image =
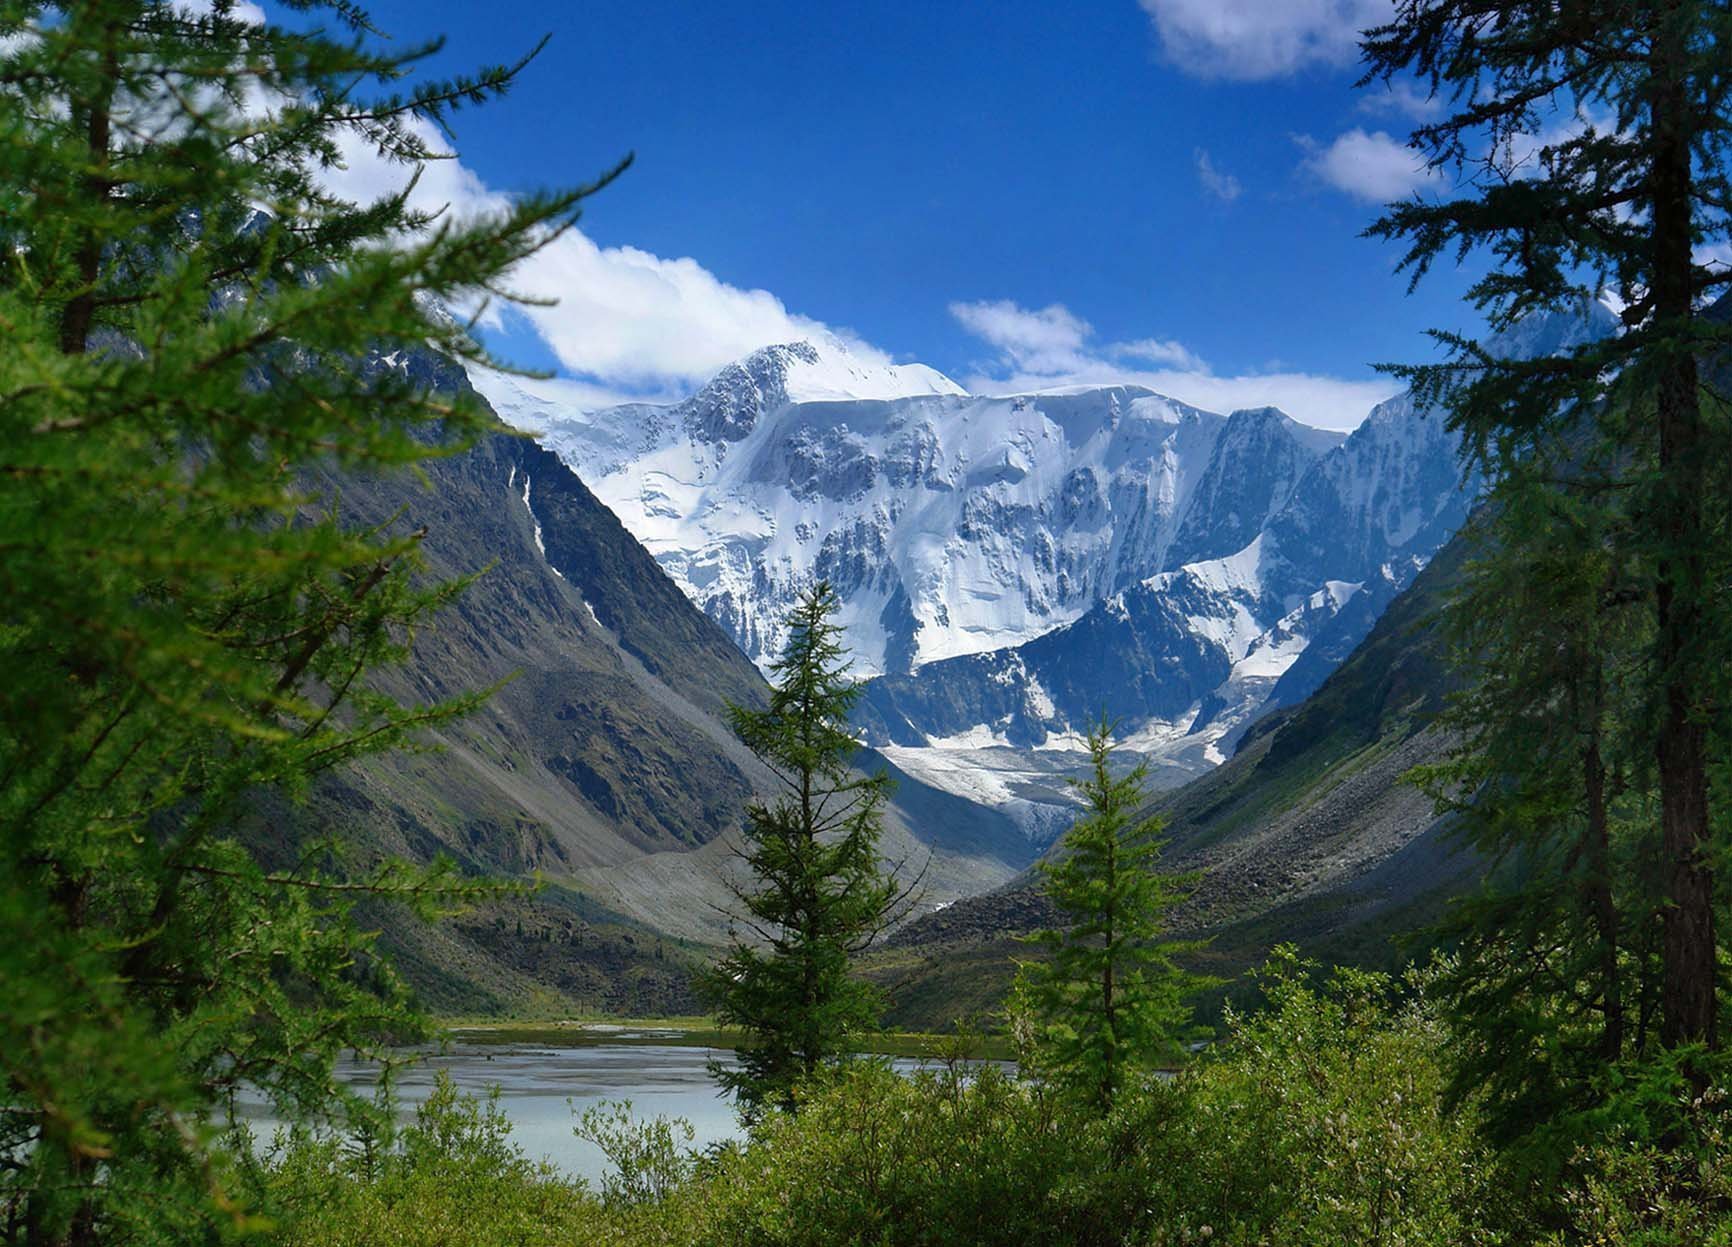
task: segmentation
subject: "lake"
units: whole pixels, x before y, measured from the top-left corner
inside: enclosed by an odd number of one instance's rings
[[[439,1071],[449,1073],[460,1092],[483,1097],[493,1085],[500,1087],[500,1105],[513,1125],[512,1138],[531,1158],[545,1158],[569,1174],[597,1182],[606,1167],[596,1146],[577,1139],[571,1131],[584,1108],[602,1101],[630,1100],[635,1118],[684,1117],[695,1129],[694,1148],[742,1136],[731,1100],[720,1093],[706,1068],[712,1058],[732,1059],[729,1051],[675,1042],[681,1032],[633,1028],[595,1029],[568,1043],[498,1042],[459,1031],[443,1051],[429,1050],[397,1076],[400,1117],[407,1122],[428,1096]],[[338,1077],[350,1086],[366,1090],[377,1079],[377,1064],[346,1058],[338,1064]],[[268,1141],[275,1124],[266,1105],[250,1096],[240,1106],[261,1143]],[[921,1067],[919,1060],[898,1057],[891,1065],[905,1072]]]

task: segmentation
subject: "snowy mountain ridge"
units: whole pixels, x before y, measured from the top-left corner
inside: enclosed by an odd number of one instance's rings
[[[921,365],[864,366],[837,344],[768,347],[727,368],[693,397],[673,405],[630,404],[589,414],[555,410],[501,377],[477,381],[504,419],[533,429],[592,486],[681,586],[763,666],[780,650],[780,618],[801,588],[821,577],[838,586],[857,670],[863,675],[908,671],[929,662],[1021,643],[1079,617],[1101,598],[1192,558],[1226,554],[1244,545],[1317,454],[1340,440],[1268,408],[1222,417],[1133,386],[1084,387],[1031,395],[973,396]]]
[[[1272,407],[1213,414],[1134,385],[1101,385],[1008,396],[970,395],[931,368],[862,362],[835,341],[767,347],[726,368],[693,396],[672,405],[637,403],[586,413],[546,402],[502,377],[476,379],[503,419],[538,431],[680,585],[764,669],[781,650],[785,612],[805,586],[825,578],[837,588],[856,673],[867,680],[856,720],[866,740],[919,779],[1011,812],[1038,839],[1062,822],[1063,784],[1085,732],[1105,712],[1170,783],[1216,765],[1256,716],[1311,692],[1465,519],[1478,487],[1461,477],[1456,436],[1404,394],[1379,404],[1350,436],[1306,427]],[[1514,356],[1614,331],[1609,312],[1600,306],[1518,326],[1493,348]]]

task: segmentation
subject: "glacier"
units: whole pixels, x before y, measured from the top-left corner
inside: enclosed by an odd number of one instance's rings
[[[621,519],[695,602],[726,627],[748,655],[766,669],[783,644],[781,617],[803,587],[825,577],[840,591],[856,673],[861,676],[910,672],[930,662],[1015,645],[1075,620],[1102,598],[1199,552],[1224,553],[1240,530],[1248,538],[1293,487],[1310,458],[1341,439],[1267,410],[1233,421],[1133,386],[1086,387],[1029,395],[977,397],[922,365],[869,365],[856,360],[839,343],[768,347],[727,368],[690,399],[671,405],[630,404],[592,413],[566,411],[518,379],[484,374],[476,383],[507,422],[537,431]],[[1211,466],[1225,437],[1225,461]]]
[[[861,360],[837,339],[768,346],[725,368],[689,399],[578,411],[535,382],[486,372],[473,379],[504,421],[533,432],[583,479],[687,594],[766,671],[785,641],[781,620],[799,593],[818,578],[837,587],[855,673],[864,683],[856,723],[865,741],[921,781],[1014,814],[1037,840],[1061,830],[1085,732],[1104,715],[1117,723],[1124,747],[1149,761],[1156,783],[1177,783],[1220,762],[1249,724],[1270,708],[1303,699],[1347,653],[1468,515],[1478,484],[1462,476],[1456,436],[1405,393],[1376,406],[1350,435],[1305,427],[1273,407],[1214,414],[1133,385],[1095,385],[1013,395],[973,395],[931,367]],[[1594,304],[1580,315],[1517,326],[1504,345],[1510,355],[1614,329],[1605,308]]]

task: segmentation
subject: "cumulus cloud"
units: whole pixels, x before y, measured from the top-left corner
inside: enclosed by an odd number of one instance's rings
[[[724,365],[764,345],[816,337],[844,339],[853,352],[875,362],[889,362],[876,350],[815,320],[790,312],[778,297],[763,289],[743,289],[724,283],[691,257],[666,259],[631,246],[603,248],[575,230],[539,254],[515,276],[516,285],[530,296],[558,298],[557,306],[520,308],[565,367],[575,372],[636,386],[672,379],[700,382]]]
[[[1238,178],[1216,168],[1209,153],[1204,149],[1198,148],[1195,153],[1196,169],[1200,183],[1209,194],[1224,202],[1231,202],[1241,195],[1242,186]]]
[[[1168,59],[1186,72],[1198,77],[1252,80],[1283,77],[1313,66],[1345,66],[1357,59],[1359,32],[1390,19],[1394,0],[1140,0]]]
[[[1386,132],[1356,128],[1339,136],[1327,146],[1321,146],[1307,136],[1297,136],[1296,140],[1308,152],[1303,166],[1326,184],[1363,200],[1380,203],[1403,198],[1436,181],[1436,174],[1427,168],[1419,154]]]
[[[1220,376],[1181,343],[1156,338],[1096,345],[1092,326],[1060,304],[1029,310],[1009,300],[952,303],[949,310],[963,327],[997,352],[997,358],[963,381],[971,392],[1011,394],[1086,384],[1135,384],[1205,409],[1225,413],[1245,407],[1276,406],[1305,423],[1324,428],[1350,429],[1358,425],[1375,404],[1392,395],[1398,386],[1383,379],[1357,381],[1289,371]]]
[[[1083,349],[1094,328],[1058,303],[1036,310],[1025,309],[1009,300],[967,302],[953,302],[948,306],[952,315],[970,333],[997,348],[1015,370],[1039,375],[1061,374],[1086,364],[1089,357]]]
[[[867,362],[888,363],[888,356],[848,331],[791,311],[774,293],[725,283],[692,257],[668,258],[631,246],[605,247],[573,229],[519,267],[509,284],[523,295],[557,304],[493,309],[485,323],[510,328],[527,326],[550,348],[567,377],[531,387],[541,400],[589,409],[634,398],[665,402],[695,388],[728,363],[763,345],[805,339],[836,340]],[[1069,384],[1136,383],[1200,407],[1224,412],[1247,406],[1274,405],[1318,427],[1351,428],[1394,387],[1380,381],[1353,381],[1289,371],[1220,377],[1181,342],[1157,337],[1100,343],[1092,326],[1060,303],[1030,310],[1008,300],[953,302],[949,311],[968,331],[992,347],[996,357],[965,385],[981,393],[1028,391]],[[510,201],[454,158],[429,163],[412,193],[416,206],[463,215],[502,210]],[[394,192],[404,185],[405,170],[380,161],[358,145],[345,152],[345,166],[328,174],[333,189],[359,201]]]
[[[691,257],[666,258],[632,246],[604,247],[574,228],[517,267],[508,283],[515,292],[553,304],[492,308],[483,323],[495,328],[526,325],[545,342],[563,368],[579,378],[592,406],[629,397],[661,396],[700,385],[724,365],[764,345],[808,339],[835,340],[869,363],[888,363],[888,356],[848,331],[793,312],[772,292],[729,285]],[[461,217],[502,210],[510,202],[455,158],[429,162],[411,197],[417,207],[446,210]],[[345,149],[345,167],[329,173],[334,190],[360,202],[396,191],[406,183],[407,171],[382,161],[356,142]],[[423,138],[445,151],[436,132],[424,127]]]

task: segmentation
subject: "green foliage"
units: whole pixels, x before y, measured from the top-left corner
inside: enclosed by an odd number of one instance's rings
[[[1732,329],[1724,310],[1708,308],[1732,278],[1705,255],[1732,235],[1726,6],[1704,0],[1638,5],[1604,2],[1488,6],[1476,0],[1414,0],[1366,37],[1367,80],[1417,74],[1443,106],[1409,141],[1434,169],[1458,176],[1457,194],[1392,204],[1369,233],[1409,244],[1404,263],[1418,280],[1434,261],[1485,248],[1496,260],[1469,295],[1499,329],[1532,312],[1580,308],[1609,285],[1620,299],[1623,332],[1595,342],[1537,340],[1538,356],[1516,361],[1458,335],[1436,335],[1452,351],[1444,363],[1394,370],[1412,379],[1417,400],[1444,408],[1471,465],[1485,471],[1500,493],[1490,525],[1509,546],[1496,577],[1516,591],[1531,629],[1547,591],[1566,614],[1542,627],[1565,642],[1549,656],[1537,637],[1487,635],[1476,674],[1488,690],[1472,712],[1495,717],[1506,746],[1514,718],[1532,714],[1549,688],[1568,728],[1536,751],[1481,756],[1507,771],[1529,827],[1555,846],[1570,841],[1609,764],[1561,760],[1562,742],[1587,753],[1615,727],[1631,734],[1625,754],[1653,760],[1616,778],[1649,831],[1636,856],[1653,862],[1660,890],[1656,1025],[1663,1044],[1719,1046],[1716,920],[1725,898],[1715,872],[1726,828],[1707,776],[1725,758],[1725,642],[1732,629],[1721,587],[1732,569],[1732,417],[1723,382]],[[1646,931],[1652,907],[1645,899],[1625,914],[1594,884],[1606,913],[1591,936],[1608,958],[1591,992],[1606,1015],[1607,1064],[1615,1062],[1620,1015],[1634,1004],[1615,965],[1613,928]],[[1512,830],[1542,888],[1574,886],[1557,854],[1533,853],[1535,835]],[[1494,941],[1536,913],[1523,905],[1485,909],[1483,929]],[[1612,836],[1588,836],[1588,870],[1605,877]],[[1544,554],[1549,585],[1528,593],[1524,555]],[[1553,981],[1541,988],[1566,1013],[1571,986]],[[1487,800],[1499,799],[1503,784],[1480,767]],[[1540,533],[1562,540],[1559,549],[1540,550]],[[1612,816],[1585,815],[1610,832]]]
[[[1057,1186],[1083,1177],[1085,1164],[1100,1154],[1088,1134],[1066,1129],[1061,1100],[988,1067],[973,1073],[958,1069],[902,1077],[880,1063],[863,1063],[808,1088],[797,1115],[777,1115],[761,1125],[750,1144],[711,1180],[716,1214],[712,1241],[758,1247],[834,1244],[1067,1243],[1087,1241],[1083,1223],[1099,1210],[1066,1206],[1054,1196]]]
[[[1662,371],[1689,365],[1689,352],[1727,341],[1728,330],[1701,311],[1732,275],[1690,245],[1725,240],[1732,231],[1732,136],[1725,124],[1732,88],[1722,73],[1726,14],[1714,0],[1634,6],[1614,0],[1488,5],[1482,0],[1409,0],[1362,41],[1366,84],[1412,77],[1431,92],[1435,115],[1413,130],[1408,144],[1433,170],[1458,177],[1454,193],[1393,202],[1367,233],[1408,244],[1402,263],[1416,285],[1434,265],[1483,248],[1494,260],[1468,293],[1496,328],[1507,328],[1530,312],[1577,308],[1609,287],[1622,298],[1625,335],[1592,343],[1571,340],[1531,360],[1502,359],[1460,335],[1433,334],[1453,352],[1448,362],[1392,369],[1414,381],[1420,401],[1443,403],[1474,461],[1494,470],[1531,453],[1552,451],[1559,427],[1610,393],[1653,392]],[[1628,429],[1631,437],[1653,437],[1659,429]]]
[[[1377,975],[1343,973],[1321,990],[1306,982],[1311,967],[1281,949],[1259,977],[1269,1005],[1256,1013],[1230,1015],[1225,1038],[1174,1078],[1130,1078],[1107,1115],[1042,1081],[1017,1080],[995,1068],[938,1071],[901,1079],[885,1069],[854,1069],[811,1092],[797,1117],[773,1117],[709,1184],[716,1224],[703,1227],[703,1241],[742,1244],[1059,1244],[1100,1243],[1337,1245],[1343,1243],[1453,1245],[1498,1242],[1510,1205],[1497,1196],[1490,1153],[1476,1140],[1472,1115],[1446,1113],[1442,1099],[1449,1037],[1418,978],[1401,985]]]
[[[1491,1155],[1476,1137],[1472,1107],[1453,1115],[1442,1106],[1449,1034],[1436,1015],[1425,975],[1399,983],[1375,975],[1340,974],[1321,988],[1309,983],[1314,968],[1281,949],[1259,977],[1269,1007],[1231,1017],[1224,1039],[1175,1078],[1131,1078],[1105,1116],[1051,1084],[992,1066],[949,1065],[904,1076],[875,1061],[826,1070],[801,1085],[799,1113],[768,1114],[745,1142],[717,1149],[679,1181],[623,1199],[595,1199],[550,1172],[499,1164],[491,1145],[469,1143],[470,1129],[427,1132],[453,1141],[447,1162],[409,1144],[370,1179],[329,1149],[315,1164],[291,1152],[265,1180],[293,1243],[571,1242],[746,1247],[936,1247],[953,1244],[1029,1247],[1124,1244],[1326,1247],[1355,1243],[1441,1247],[1528,1240],[1518,1200],[1501,1193]],[[1646,1166],[1595,1196],[1594,1210],[1644,1187]],[[656,1128],[630,1124],[616,1111],[599,1115],[616,1137],[660,1138]],[[466,1184],[475,1214],[468,1225],[456,1214],[451,1190]],[[468,1180],[445,1165],[475,1170]]]
[[[1158,866],[1162,844],[1159,821],[1137,815],[1146,805],[1144,765],[1115,778],[1110,771],[1112,726],[1104,721],[1088,736],[1092,771],[1086,778],[1072,781],[1089,808],[1066,833],[1056,853],[1041,863],[1044,891],[1067,924],[1029,936],[1049,957],[1020,965],[1017,1008],[1028,1012],[1033,1026],[1024,1063],[1062,1083],[1106,1112],[1133,1073],[1180,1059],[1192,1032],[1189,996],[1210,982],[1179,967],[1175,958],[1201,945],[1161,939],[1169,911],[1188,894],[1195,877],[1160,873]]]
[[[461,1096],[443,1072],[431,1097],[418,1109],[415,1122],[400,1133],[399,1147],[364,1165],[338,1136],[314,1137],[303,1130],[278,1139],[258,1177],[257,1201],[275,1220],[274,1241],[286,1247],[326,1247],[335,1243],[383,1247],[493,1247],[507,1243],[528,1247],[587,1241],[582,1228],[601,1222],[600,1211],[579,1186],[566,1181],[547,1164],[530,1161],[509,1137],[510,1127],[493,1095],[484,1100]]]
[[[602,1198],[609,1207],[627,1207],[659,1203],[695,1172],[698,1159],[690,1146],[696,1133],[688,1120],[657,1118],[641,1121],[633,1117],[631,1100],[598,1104],[585,1109],[573,1133],[601,1149],[609,1167],[602,1184]]]
[[[1705,257],[1732,236],[1732,84],[1725,72],[1727,6],[1707,1],[1485,5],[1476,0],[1414,0],[1366,37],[1367,80],[1418,74],[1441,107],[1409,140],[1434,169],[1459,177],[1455,194],[1392,204],[1369,233],[1409,244],[1404,263],[1418,280],[1433,262],[1485,248],[1496,260],[1469,295],[1500,330],[1529,313],[1583,307],[1607,286],[1617,295],[1623,332],[1595,341],[1534,339],[1537,356],[1516,361],[1458,335],[1436,335],[1451,351],[1444,363],[1394,370],[1412,379],[1417,400],[1440,406],[1493,491],[1479,522],[1486,540],[1448,614],[1465,690],[1448,718],[1460,742],[1450,761],[1422,778],[1494,868],[1485,890],[1456,909],[1445,929],[1462,953],[1447,988],[1460,1041],[1454,1090],[1486,1096],[1486,1125],[1536,1206],[1555,1218],[1594,1174],[1592,1158],[1650,1142],[1687,1157],[1683,1142],[1721,1110],[1709,1090],[1722,1078],[1724,864],[1729,822],[1718,777],[1728,758],[1727,580],[1732,573],[1732,417],[1725,386],[1732,321],[1718,305],[1732,275]]]
[[[1478,1097],[1487,1134],[1499,1147],[1508,1181],[1526,1189],[1535,1213],[1561,1219],[1602,1160],[1624,1146],[1641,1147],[1708,1128],[1678,1052],[1661,1048],[1659,1030],[1666,881],[1655,842],[1658,808],[1646,691],[1650,678],[1651,566],[1634,557],[1621,540],[1630,523],[1621,503],[1601,499],[1593,474],[1538,481],[1532,467],[1519,467],[1501,479],[1473,534],[1476,549],[1442,618],[1465,683],[1442,720],[1457,739],[1448,759],[1416,776],[1490,865],[1482,887],[1456,904],[1438,932],[1458,953],[1439,985],[1456,1039],[1452,1094]],[[1724,1077],[1722,1056],[1699,1050],[1689,1059],[1696,1079]]]
[[[403,194],[352,204],[324,189],[323,171],[353,149],[413,168],[436,156],[428,137],[457,107],[502,94],[514,68],[374,93],[411,76],[435,44],[382,53],[364,14],[348,3],[292,3],[295,18],[329,16],[335,30],[250,24],[228,0],[201,7],[145,0],[76,3],[0,2],[0,433],[0,590],[9,604],[0,639],[0,995],[0,1219],[35,1242],[182,1241],[247,1224],[211,1124],[242,1083],[261,1089],[291,1121],[346,1109],[329,1071],[335,1053],[414,1034],[416,1013],[351,907],[366,898],[445,913],[480,890],[448,868],[347,860],[341,831],[319,844],[283,844],[274,869],[255,861],[229,834],[240,810],[305,794],[317,776],[466,711],[483,693],[429,705],[400,705],[374,682],[461,586],[419,576],[418,532],[344,524],[339,498],[314,488],[330,469],[382,471],[460,450],[491,425],[468,391],[437,391],[388,362],[400,347],[478,361],[485,353],[442,308],[479,305],[498,293],[505,271],[566,227],[589,188],[523,198],[491,217],[461,221],[411,210]]]
[[[1171,1210],[1156,1242],[1199,1241],[1206,1225],[1213,1242],[1305,1244],[1371,1243],[1460,1244],[1496,1241],[1496,1228],[1507,1211],[1491,1184],[1491,1156],[1475,1138],[1473,1113],[1448,1113],[1443,1100],[1450,1036],[1431,1003],[1428,977],[1416,975],[1400,985],[1378,974],[1338,969],[1321,989],[1310,982],[1318,968],[1283,946],[1255,976],[1267,1006],[1251,1014],[1228,1011],[1225,1037],[1179,1079],[1185,1110],[1169,1127]]]
[[[1732,1176],[1726,1167],[1732,1148],[1723,1113],[1696,1114],[1698,1129],[1682,1147],[1670,1141],[1667,1147],[1624,1139],[1612,1144],[1601,1142],[1579,1159],[1586,1180],[1567,1191],[1562,1199],[1565,1227],[1545,1239],[1547,1247],[1589,1242],[1604,1247],[1669,1247],[1684,1243],[1696,1247],[1725,1247],[1732,1242]]]
[[[1506,476],[1471,532],[1477,546],[1442,617],[1463,686],[1441,720],[1456,740],[1447,759],[1415,776],[1491,866],[1480,891],[1455,904],[1440,933],[1460,954],[1446,985],[1460,1042],[1457,1094],[1482,1089],[1492,1136],[1542,1170],[1567,1160],[1600,1109],[1609,1073],[1654,1044],[1653,1010],[1642,1006],[1658,994],[1662,890],[1646,835],[1653,821],[1640,689],[1647,634],[1641,575],[1610,536],[1618,518],[1591,495],[1591,482],[1543,483],[1525,469]]]
[[[768,1107],[795,1108],[794,1086],[849,1051],[849,1036],[876,1027],[881,1005],[876,989],[850,975],[852,959],[890,923],[901,900],[896,883],[878,858],[882,808],[892,782],[884,773],[862,778],[847,767],[856,747],[846,721],[859,689],[848,681],[840,628],[832,621],[840,600],[826,582],[804,593],[789,617],[789,644],[773,669],[771,702],[766,709],[731,708],[736,735],[773,771],[781,787],[774,799],[749,805],[743,858],[751,879],[734,890],[749,938],[739,937],[700,983],[723,1025],[745,1031],[737,1067],[713,1066],[718,1081],[735,1094],[749,1119]]]

